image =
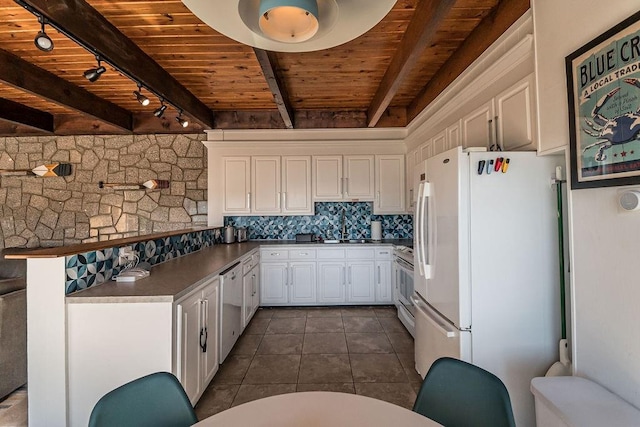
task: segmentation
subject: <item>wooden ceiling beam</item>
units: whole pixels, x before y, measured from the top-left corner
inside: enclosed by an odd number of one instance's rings
[[[99,54],[103,60],[142,84],[146,88],[156,93],[206,128],[212,128],[214,123],[212,111],[132,41],[120,31],[95,9],[83,0],[14,0],[20,4],[32,8],[51,22],[52,26],[56,27],[81,44]]]
[[[277,107],[286,128],[289,129],[294,129],[294,111],[290,102],[289,96],[283,81],[276,72],[279,68],[277,57],[274,52],[263,50],[258,48],[254,48],[255,55],[262,69],[264,76],[273,96],[274,101]]]
[[[502,0],[478,25],[460,47],[445,63],[436,74],[420,92],[407,108],[407,118],[409,123],[441,93],[516,21],[530,8],[530,0]]]
[[[14,124],[28,127],[37,131],[41,131],[50,134],[54,133],[54,117],[50,114],[4,98],[0,98],[0,121],[8,122]]]
[[[419,0],[414,13],[400,44],[387,69],[368,109],[368,127],[374,127],[398,91],[401,84],[416,64],[425,48],[432,42],[437,30],[456,2],[456,0]]]
[[[10,53],[0,49],[0,80],[17,89],[22,90],[60,105],[90,116],[127,131],[132,131],[132,115],[126,110],[87,91],[65,80]]]

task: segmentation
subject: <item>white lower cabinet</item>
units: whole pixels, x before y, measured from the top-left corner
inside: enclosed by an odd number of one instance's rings
[[[289,302],[295,304],[312,304],[316,302],[316,262],[291,262],[289,265],[290,278],[289,285]]]
[[[262,261],[260,269],[261,281],[260,305],[303,305],[316,303],[316,273],[315,250],[305,250],[301,251],[291,250],[279,250],[275,251],[267,249],[262,251]],[[296,261],[282,261],[290,258]]]
[[[260,268],[261,282],[261,286],[260,299],[261,305],[269,305],[288,304],[288,262],[265,262],[263,256],[263,261]]]
[[[337,304],[344,303],[346,299],[346,281],[345,277],[346,263],[337,261],[318,261],[318,302],[324,304]]]
[[[375,302],[375,281],[374,277],[375,265],[374,261],[349,261],[347,266],[348,270],[347,295],[347,302],[358,303],[371,303]]]
[[[242,261],[243,280],[243,284],[242,329],[244,329],[249,323],[255,312],[259,306],[259,280],[260,274],[259,257],[259,253],[258,251],[248,256]]]
[[[177,328],[178,334],[176,355],[178,355],[177,365],[178,377],[192,404],[196,402],[218,369],[218,315],[219,293],[219,278],[217,276],[210,280],[176,304]]]
[[[388,261],[376,261],[376,302],[393,304],[392,281],[392,264],[390,260]]]

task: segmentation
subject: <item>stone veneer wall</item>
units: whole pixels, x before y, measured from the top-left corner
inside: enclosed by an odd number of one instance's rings
[[[10,137],[0,137],[0,169],[30,169],[43,163],[68,162],[73,165],[73,173],[70,177],[0,176],[0,249],[16,247],[47,247],[106,240],[156,232],[182,229],[207,224],[207,181],[206,158],[203,142],[205,135],[127,135],[121,136]],[[98,181],[133,184],[142,183],[151,179],[165,179],[171,182],[170,188],[161,190],[116,190],[98,187]]]

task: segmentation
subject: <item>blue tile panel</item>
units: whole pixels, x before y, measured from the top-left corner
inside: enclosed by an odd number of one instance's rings
[[[120,264],[119,257],[120,247],[114,247],[96,251],[67,256],[65,260],[66,270],[66,295],[109,280],[116,275],[124,268],[124,264]],[[143,241],[127,246],[133,246],[140,263],[145,262],[151,265],[155,265],[173,258],[179,257],[222,242],[222,228],[187,233],[158,239]]]
[[[315,207],[316,215],[310,216],[243,216],[225,217],[224,224],[248,228],[249,239],[275,239],[288,240],[295,239],[295,235],[299,233],[311,233],[323,236],[323,238],[340,238],[342,213],[345,209],[345,214],[347,238],[356,239],[371,238],[371,221],[381,221],[383,238],[413,238],[413,220],[411,215],[373,215],[373,204],[369,202],[316,202]]]

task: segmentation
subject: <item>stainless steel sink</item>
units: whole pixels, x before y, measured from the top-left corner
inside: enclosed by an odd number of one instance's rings
[[[373,242],[369,239],[349,239],[339,240],[335,239],[337,240],[324,240],[325,245],[326,244],[336,244],[340,243],[345,244],[358,244],[371,243]]]

